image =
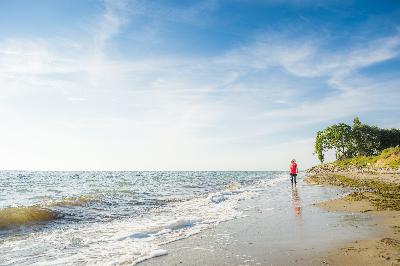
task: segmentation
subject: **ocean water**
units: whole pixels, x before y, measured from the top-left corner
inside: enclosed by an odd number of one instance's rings
[[[163,249],[163,245],[193,235],[224,221],[242,217],[245,213],[238,207],[241,202],[252,198],[262,191],[270,190],[288,178],[286,172],[48,172],[2,171],[0,175],[0,265],[86,265],[99,264],[104,265],[135,264],[150,258],[167,254],[167,250]]]

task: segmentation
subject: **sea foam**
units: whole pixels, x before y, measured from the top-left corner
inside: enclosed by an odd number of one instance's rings
[[[35,262],[44,265],[49,264],[59,264],[72,265],[77,263],[110,265],[119,264],[129,264],[133,265],[152,257],[166,255],[167,251],[161,247],[165,244],[191,236],[216,225],[221,222],[244,217],[243,211],[238,208],[240,201],[253,197],[259,192],[283,180],[282,176],[274,176],[274,178],[260,180],[249,184],[241,185],[237,182],[226,185],[222,190],[179,200],[170,201],[158,208],[150,209],[142,214],[130,217],[124,217],[106,222],[67,224],[61,227],[9,241],[4,241],[0,247],[0,251],[3,255],[0,259],[0,263],[9,262],[17,264],[29,262],[30,258],[17,255],[23,253],[27,246],[32,250],[46,250],[46,254],[49,254],[48,259],[45,255]],[[89,203],[86,199],[78,200],[76,205]]]

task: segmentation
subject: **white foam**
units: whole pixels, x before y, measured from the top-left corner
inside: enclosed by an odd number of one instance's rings
[[[223,195],[215,195],[210,197],[210,201],[214,203],[219,203],[225,200],[227,198]]]
[[[261,190],[267,189],[279,182],[286,179],[286,175],[270,180],[263,180],[250,186],[242,187],[237,183],[227,186],[225,190],[210,194],[206,197],[200,197],[181,202],[174,202],[143,216],[109,222],[83,225],[70,225],[61,229],[33,234],[26,238],[14,239],[3,243],[1,249],[11,251],[4,254],[4,261],[12,261],[16,264],[26,262],[27,257],[19,259],[16,255],[21,253],[25,249],[47,250],[46,253],[52,255],[52,259],[57,258],[51,262],[44,260],[36,262],[41,265],[50,264],[59,264],[72,265],[77,263],[110,265],[119,264],[135,264],[154,257],[166,255],[167,251],[159,246],[196,234],[221,222],[245,216],[238,207],[239,201],[251,198]]]
[[[161,249],[156,249],[152,251],[147,255],[143,256],[139,258],[133,262],[134,265],[143,261],[156,257],[167,255],[169,253],[165,250]]]

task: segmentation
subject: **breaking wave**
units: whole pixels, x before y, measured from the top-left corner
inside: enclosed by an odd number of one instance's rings
[[[18,226],[37,223],[45,222],[50,221],[56,219],[57,216],[55,212],[49,209],[34,206],[24,207],[13,207],[2,209],[0,211],[0,229],[6,229]]]

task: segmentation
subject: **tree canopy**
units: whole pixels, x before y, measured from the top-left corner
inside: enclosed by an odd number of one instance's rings
[[[383,129],[376,126],[372,126],[361,123],[358,117],[354,118],[352,126],[342,123],[332,125],[317,133],[315,144],[315,153],[318,157],[318,158],[322,164],[325,158],[325,153],[329,150],[334,150],[337,159],[351,158],[352,157],[361,155],[368,156],[376,155],[384,149],[400,145],[400,129]]]

